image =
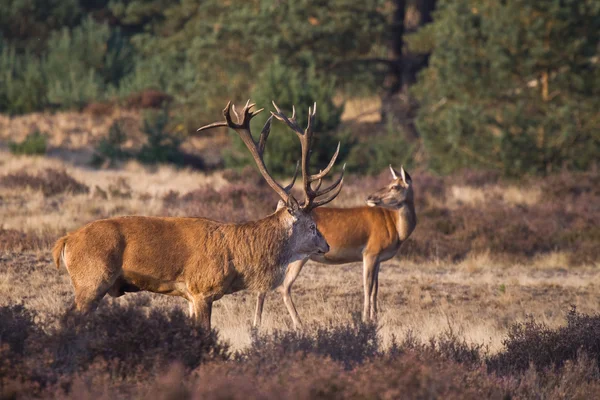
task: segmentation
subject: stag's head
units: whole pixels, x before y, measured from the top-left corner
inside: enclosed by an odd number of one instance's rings
[[[392,179],[391,183],[367,197],[367,204],[370,206],[378,206],[393,209],[397,209],[403,206],[408,201],[413,201],[413,196],[412,179],[402,166],[399,174],[391,165],[389,167],[392,175]]]
[[[322,180],[332,168],[339,153],[340,143],[327,167],[317,174],[310,174],[308,169],[316,111],[316,104],[308,111],[308,123],[306,129],[301,129],[295,120],[295,108],[291,117],[287,117],[274,102],[275,110],[265,124],[257,141],[253,138],[250,128],[250,120],[264,109],[252,111],[253,105],[248,101],[239,115],[229,102],[223,112],[226,121],[211,124],[198,129],[199,131],[216,127],[228,127],[236,131],[252,155],[262,176],[273,190],[279,195],[281,206],[277,209],[276,214],[280,215],[290,227],[291,231],[289,243],[293,254],[300,257],[329,252],[329,246],[317,227],[310,210],[330,202],[340,193],[343,183],[343,170],[338,179],[324,189],[320,189]],[[297,134],[301,144],[301,161],[297,163],[295,172],[291,183],[285,187],[279,184],[269,173],[264,163],[263,156],[273,117],[283,122]],[[304,201],[300,204],[290,192],[297,178],[299,168],[302,175]],[[231,111],[236,116],[237,122],[233,122]],[[313,182],[317,183],[313,189]]]

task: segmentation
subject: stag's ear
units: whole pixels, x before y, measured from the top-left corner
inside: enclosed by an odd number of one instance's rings
[[[286,204],[283,200],[279,200],[277,204],[276,211],[278,211],[282,208],[286,206]]]
[[[409,174],[404,169],[402,165],[401,168],[400,174],[403,181],[406,185],[408,185],[413,182]]]
[[[288,212],[292,215],[294,215],[298,213],[300,209],[300,207],[296,199],[290,194],[287,201],[286,205]]]

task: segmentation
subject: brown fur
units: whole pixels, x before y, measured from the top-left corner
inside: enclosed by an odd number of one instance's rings
[[[313,255],[289,265],[281,290],[286,305],[296,327],[300,326],[301,322],[291,297],[291,288],[305,263],[310,259],[325,264],[340,264],[363,261],[364,296],[363,320],[376,319],[377,309],[378,275],[380,263],[394,257],[403,243],[416,227],[417,221],[414,205],[414,197],[411,178],[402,169],[402,177],[392,170],[393,179],[391,183],[368,197],[367,202],[371,207],[339,208],[316,208],[312,213],[314,219],[330,247],[330,251],[323,255]],[[265,295],[264,291],[258,295],[254,324],[257,327],[260,323]]]
[[[60,263],[62,252],[65,246],[67,240],[67,236],[64,236],[57,240],[54,247],[53,248],[52,253],[54,262],[58,270],[59,268],[60,270]]]
[[[90,311],[106,293],[116,297],[131,291],[142,290],[183,297],[191,302],[190,308],[192,315],[202,319],[203,324],[209,325],[210,305],[224,295],[244,289],[262,291],[271,290],[282,283],[287,263],[306,257],[316,251],[325,251],[329,248],[320,233],[307,234],[313,222],[311,217],[300,212],[293,217],[287,209],[282,209],[261,220],[240,224],[226,224],[202,218],[170,218],[130,216],[95,221],[58,240],[53,251],[54,262],[59,265],[62,251],[65,247],[64,260],[75,290],[75,300],[78,311]]]

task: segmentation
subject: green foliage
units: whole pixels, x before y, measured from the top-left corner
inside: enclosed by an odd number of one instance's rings
[[[433,23],[408,40],[413,48],[433,48],[429,66],[422,74],[414,91],[421,103],[417,122],[429,159],[429,166],[437,171],[446,172],[465,167],[482,167],[498,169],[509,175],[528,173],[544,173],[563,168],[585,169],[591,166],[600,152],[600,133],[597,128],[600,117],[600,68],[598,62],[600,34],[600,3],[592,0],[542,1],[511,0],[503,2],[480,0],[439,1]]]
[[[79,21],[83,13],[78,0],[1,0],[0,5],[0,36],[11,40],[12,44],[20,51],[25,49],[39,54],[43,49],[46,41],[52,31],[65,27],[74,27]]]
[[[131,47],[123,38],[118,30],[113,30],[106,24],[99,24],[90,18],[83,21],[81,25],[72,30],[64,29],[51,35],[48,44],[48,53],[44,61],[48,82],[48,97],[50,102],[62,108],[80,107],[93,100],[102,100],[111,86],[117,84],[130,70],[132,51]]]
[[[45,77],[39,59],[29,53],[22,54],[18,54],[15,48],[0,39],[0,111],[5,111],[11,114],[25,113],[40,110],[46,105],[46,86]]]
[[[127,151],[122,148],[127,139],[127,134],[124,130],[121,121],[115,120],[109,129],[108,136],[100,141],[96,147],[94,156],[92,160],[92,164],[98,166],[107,163],[112,166],[118,161],[127,159],[131,156]]]
[[[143,54],[144,64],[148,61],[170,64],[173,57],[177,57],[180,70],[191,77],[180,91],[168,91],[172,95],[181,97],[188,105],[196,107],[197,118],[204,120],[209,119],[220,111],[230,98],[244,98],[262,83],[256,79],[277,58],[288,67],[303,71],[313,68],[333,79],[339,88],[353,84],[353,95],[358,93],[357,88],[374,91],[377,86],[376,80],[381,78],[376,64],[366,62],[362,59],[380,57],[385,54],[384,32],[386,23],[382,0],[369,0],[358,3],[351,0],[338,0],[327,2],[319,0],[303,0],[292,2],[267,1],[261,0],[224,2],[215,0],[174,3],[163,12],[164,20],[155,30],[135,37],[136,48]],[[169,75],[168,79],[180,79],[176,73]],[[337,79],[342,76],[352,76],[352,79]]]
[[[143,123],[142,131],[146,137],[146,142],[142,147],[136,157],[142,162],[149,164],[164,163],[183,164],[183,156],[179,148],[182,138],[175,134],[169,132],[170,118],[167,108],[157,112],[153,111],[146,113]]]
[[[317,108],[314,141],[312,148],[311,163],[313,169],[324,168],[332,156],[340,137],[336,132],[344,106],[336,106],[333,102],[335,84],[333,80],[318,76],[313,68],[302,71],[292,69],[276,60],[258,77],[259,86],[252,92],[252,100],[257,106],[272,109],[271,101],[275,100],[277,104],[287,115],[291,116],[292,105],[296,107],[298,124],[306,127],[308,109],[316,102]],[[295,134],[284,124],[274,119],[264,156],[266,164],[273,174],[290,175],[301,155],[299,141]],[[230,166],[239,166],[254,163],[245,146],[235,133],[232,132],[233,150],[226,154],[226,164]],[[253,120],[253,131],[259,132],[269,116],[269,112],[264,112]],[[349,151],[348,143],[343,143],[338,158],[338,164],[345,158]]]
[[[45,154],[47,147],[47,136],[43,134],[37,130],[28,135],[23,141],[19,143],[15,142],[9,142],[9,148],[11,153],[21,155],[41,155]]]
[[[374,175],[381,173],[389,164],[396,165],[403,165],[410,170],[413,164],[413,155],[416,150],[416,143],[408,139],[403,131],[398,131],[398,127],[390,119],[387,123],[383,134],[370,136],[366,142],[354,145],[348,157],[348,170],[352,172]]]
[[[91,101],[100,101],[115,91],[121,80],[131,72],[133,63],[133,50],[127,39],[123,37],[118,29],[111,28],[106,24],[100,24],[89,18],[72,30],[65,28],[52,34],[48,40],[46,53],[41,57],[29,52],[19,53],[16,47],[0,40],[0,112],[4,111],[15,114],[39,111],[49,108],[60,109],[81,107]]]

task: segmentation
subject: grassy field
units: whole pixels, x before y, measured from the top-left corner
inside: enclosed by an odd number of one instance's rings
[[[571,376],[570,386],[583,388],[572,379],[587,379],[583,397],[598,392],[599,382],[577,369],[589,364],[597,373],[594,354],[557,374],[541,378],[515,372],[509,380],[485,373],[485,364],[509,351],[506,341],[516,324],[534,320],[550,331],[563,328],[571,305],[585,315],[600,312],[600,174],[564,174],[539,180],[506,181],[493,174],[469,172],[443,179],[421,171],[410,171],[414,182],[419,225],[396,258],[382,265],[379,294],[380,318],[374,330],[356,323],[362,306],[361,263],[330,267],[309,262],[294,286],[293,294],[299,312],[308,327],[305,333],[291,333],[291,320],[278,293],[268,294],[259,336],[251,328],[256,295],[246,291],[224,297],[214,306],[213,323],[219,342],[227,346],[230,356],[190,369],[179,364],[164,373],[165,365],[178,361],[177,356],[160,358],[162,370],[155,365],[128,373],[105,373],[111,369],[97,360],[72,371],[54,365],[60,357],[53,353],[43,375],[37,359],[17,353],[5,330],[0,332],[0,349],[18,357],[4,371],[3,388],[5,396],[75,397],[87,395],[142,397],[154,386],[142,384],[160,376],[168,390],[162,396],[168,399],[181,382],[187,396],[236,397],[258,382],[263,398],[277,397],[275,387],[296,387],[285,393],[292,397],[313,398],[326,380],[325,396],[395,398],[397,393],[414,393],[415,398],[427,397],[429,384],[432,397],[501,397],[507,394],[530,399],[540,389],[550,397],[570,398],[574,392],[559,396],[565,389],[564,376]],[[74,327],[64,324],[63,315],[74,299],[66,269],[55,269],[49,251],[56,238],[90,221],[118,215],[195,215],[233,221],[261,218],[275,208],[276,197],[254,171],[205,173],[165,166],[149,168],[131,162],[116,170],[97,170],[61,157],[18,157],[0,151],[0,305],[6,328],[21,322],[48,340]],[[167,319],[188,309],[183,299],[137,292],[118,299],[105,298],[99,311],[101,322],[122,310],[122,324],[139,323],[142,327],[152,315]],[[376,355],[354,358],[350,369],[331,352],[308,351],[298,360],[286,350],[297,348],[289,343],[321,343],[322,336],[342,338],[338,340],[353,349],[375,339]],[[343,207],[362,205],[366,196],[389,181],[387,170],[377,177],[350,176],[341,196],[331,205]],[[397,382],[396,391],[376,385],[354,390],[346,380],[375,379],[376,363],[400,363],[395,367],[414,377]],[[434,350],[414,346],[450,335],[457,350],[448,357],[441,345]],[[211,387],[209,378],[225,374],[234,384]],[[302,383],[281,381],[282,371],[290,370]],[[317,377],[306,371],[323,364],[324,375]],[[468,363],[459,355],[472,350],[476,360]],[[476,391],[461,381],[464,376],[472,376]],[[281,364],[281,371],[264,377],[263,372]],[[25,370],[15,379],[8,371]],[[162,354],[159,345],[148,352]],[[332,392],[330,385],[347,389]],[[404,351],[393,350],[402,342]],[[285,357],[272,348],[282,348]],[[338,350],[347,355],[356,350]],[[446,388],[442,382],[456,382]],[[25,308],[14,311],[19,303]]]

